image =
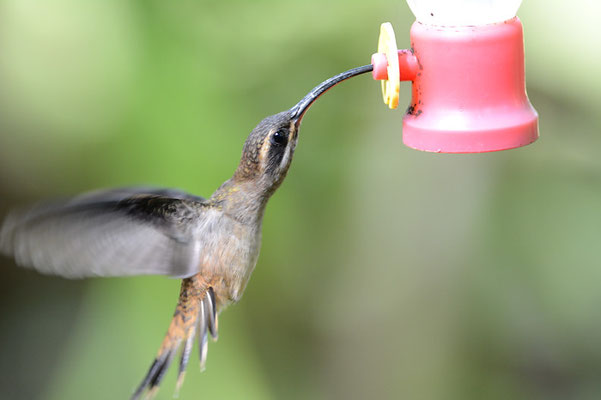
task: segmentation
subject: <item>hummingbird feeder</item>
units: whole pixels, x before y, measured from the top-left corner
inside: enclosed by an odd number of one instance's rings
[[[528,99],[525,88],[523,34],[521,21],[515,16],[522,0],[406,0],[416,17],[410,31],[411,49],[398,50],[391,23],[382,23],[377,53],[372,56],[373,78],[382,82],[384,102],[392,109],[397,108],[401,81],[412,81],[412,100],[403,118],[403,142],[409,147],[423,151],[449,153],[476,153],[512,149],[530,144],[538,138],[538,116]]]

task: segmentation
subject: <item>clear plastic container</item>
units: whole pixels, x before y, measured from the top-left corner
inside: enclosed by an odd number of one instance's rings
[[[409,6],[416,18],[418,22],[429,25],[446,26],[474,26],[496,23],[508,20],[516,16],[517,11],[523,0],[406,0]]]

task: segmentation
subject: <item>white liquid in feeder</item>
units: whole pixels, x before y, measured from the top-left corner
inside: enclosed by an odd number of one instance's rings
[[[502,22],[515,17],[522,0],[407,0],[408,5],[416,17],[417,21],[427,25],[448,26],[457,26],[480,25]]]

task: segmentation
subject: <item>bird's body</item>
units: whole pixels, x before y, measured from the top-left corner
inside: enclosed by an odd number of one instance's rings
[[[201,370],[205,364],[208,335],[217,339],[217,316],[226,306],[240,299],[258,259],[261,241],[262,220],[267,202],[286,177],[297,144],[300,122],[306,110],[321,94],[343,80],[370,70],[372,66],[365,66],[337,75],[318,86],[291,109],[266,118],[252,131],[245,142],[240,163],[231,178],[225,182],[207,199],[171,189],[127,188],[97,191],[60,202],[42,204],[24,211],[10,213],[0,229],[0,252],[14,257],[18,264],[45,273],[71,278],[122,276],[149,274],[165,275],[183,279],[176,311],[157,355],[146,376],[132,397],[137,400],[147,389],[150,395],[158,388],[163,376],[179,348],[183,346],[179,368],[178,388],[182,382],[195,336],[199,341]]]

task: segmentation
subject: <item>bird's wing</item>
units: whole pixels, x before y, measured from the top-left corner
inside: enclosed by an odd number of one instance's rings
[[[125,276],[151,274],[179,277],[188,277],[198,272],[201,244],[193,228],[204,224],[210,213],[205,210],[204,199],[171,189],[124,188],[90,193],[62,202],[41,204],[27,210],[10,213],[0,228],[0,252],[14,257],[18,265],[33,268],[42,273],[57,275],[69,278],[82,278],[96,276]]]

